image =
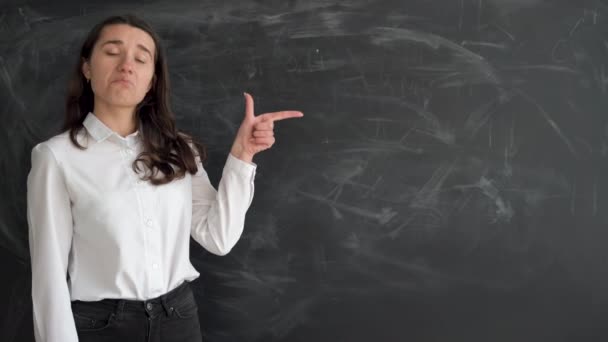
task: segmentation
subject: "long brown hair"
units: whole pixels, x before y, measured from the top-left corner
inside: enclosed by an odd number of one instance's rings
[[[103,28],[108,25],[117,24],[126,24],[143,30],[151,36],[155,44],[155,69],[153,79],[153,85],[144,98],[136,107],[136,117],[139,121],[139,131],[143,136],[143,151],[133,163],[132,167],[135,172],[139,172],[138,162],[144,163],[147,172],[143,179],[155,185],[165,184],[184,177],[186,171],[194,175],[198,170],[196,160],[198,156],[203,163],[207,157],[206,147],[199,143],[190,135],[177,130],[175,123],[175,117],[170,107],[170,90],[168,69],[164,50],[161,45],[159,37],[145,21],[132,14],[108,17],[92,28],[82,46],[74,72],[69,80],[66,107],[66,114],[62,132],[69,130],[70,139],[75,146],[81,149],[85,149],[77,140],[77,136],[80,130],[84,128],[83,123],[88,113],[93,111],[94,105],[94,94],[82,72],[82,66],[85,61],[89,61],[94,47]],[[165,177],[157,177],[158,171],[163,173]],[[194,152],[191,146],[195,148]]]

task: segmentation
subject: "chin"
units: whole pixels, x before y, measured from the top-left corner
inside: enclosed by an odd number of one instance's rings
[[[113,107],[122,107],[135,108],[142,100],[143,102],[143,97],[140,98],[135,96],[116,96],[113,94],[115,96],[102,96],[97,98],[108,106]],[[126,95],[128,94],[123,94]]]
[[[109,105],[116,107],[136,107],[141,101],[142,100],[137,101],[139,100],[128,99],[130,100],[115,100],[107,101]]]

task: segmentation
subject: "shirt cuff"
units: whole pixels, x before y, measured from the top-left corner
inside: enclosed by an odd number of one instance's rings
[[[244,176],[251,176],[256,170],[257,164],[244,161],[236,157],[229,153],[224,169],[225,171],[228,170],[234,171]]]

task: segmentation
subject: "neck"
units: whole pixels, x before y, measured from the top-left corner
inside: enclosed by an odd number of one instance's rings
[[[135,109],[131,107],[110,107],[96,100],[93,112],[98,118],[101,121],[107,126],[122,137],[125,137],[135,132],[138,128],[138,124],[135,113]]]

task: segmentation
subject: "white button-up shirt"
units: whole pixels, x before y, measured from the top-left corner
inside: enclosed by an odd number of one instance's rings
[[[109,298],[144,300],[159,296],[199,276],[189,260],[189,236],[213,254],[223,255],[230,251],[242,234],[245,216],[253,198],[256,164],[240,160],[229,153],[217,191],[211,183],[198,157],[198,173],[158,186],[140,180],[131,165],[143,147],[139,130],[124,138],[112,130],[90,112],[78,137],[80,143],[89,148],[81,150],[73,145],[66,131],[34,146],[31,155],[32,166],[27,179],[27,215],[32,273],[32,293],[35,336],[37,341],[52,341],[69,342],[78,340],[71,308],[72,300],[93,301]]]

